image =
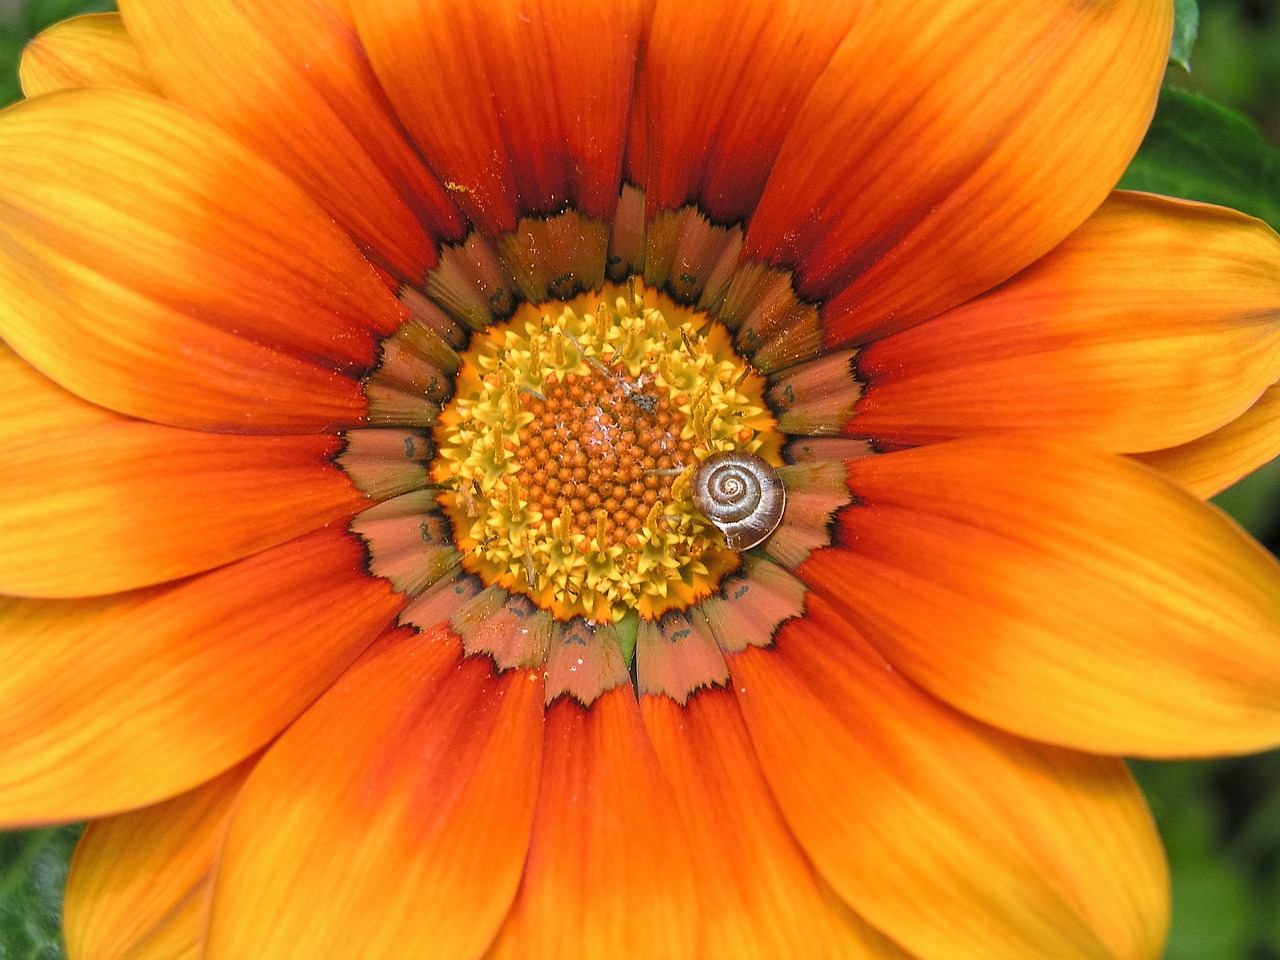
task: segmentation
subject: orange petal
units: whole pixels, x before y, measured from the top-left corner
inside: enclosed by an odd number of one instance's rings
[[[589,217],[611,219],[619,194],[622,159],[642,23],[643,0],[490,0],[484,2],[423,4],[413,0],[352,0],[355,19],[374,68],[409,133],[472,220],[495,235],[513,230],[521,214],[553,214],[570,205]]]
[[[656,5],[640,81],[641,95],[652,109],[645,142],[628,148],[648,151],[631,162],[646,173],[641,180],[651,209],[673,209],[695,201],[715,222],[724,223],[748,219],[756,204],[787,130],[804,100],[858,13],[857,3],[778,3],[767,0],[715,0],[699,3],[694,16],[687,0],[659,0]]]
[[[32,97],[69,87],[98,86],[116,87],[158,93],[158,87],[142,61],[135,44],[126,31],[118,13],[79,15],[56,23],[31,40],[24,49],[19,65],[19,77],[24,95]]]
[[[1280,455],[1280,383],[1270,387],[1244,414],[1212,433],[1176,447],[1140,454],[1138,459],[1170,476],[1202,498],[1213,496]]]
[[[537,810],[523,881],[509,917],[488,957],[492,960],[595,960],[624,956],[630,960],[690,960],[697,955],[697,902],[687,841],[671,794],[646,735],[632,689],[623,686],[601,694],[588,710],[571,697],[560,698],[547,709],[542,774]]]
[[[16,824],[91,817],[153,802],[183,791],[229,767],[270,739],[340,675],[344,668],[390,623],[400,602],[385,583],[363,574],[361,549],[346,534],[325,530],[177,585],[103,598],[54,602],[0,597],[5,632],[0,679],[0,822]]]
[[[958,441],[849,462],[849,484],[859,501],[837,518],[837,540],[848,548],[816,553],[798,573],[825,595],[899,668],[929,689],[972,715],[1025,736],[1098,752],[1128,755],[1202,755],[1259,749],[1280,744],[1280,565],[1225,517],[1154,471],[1120,457],[1010,439]]]
[[[249,760],[191,791],[160,804],[90,823],[77,848],[68,879],[64,907],[63,927],[69,960],[172,960],[200,955],[208,921],[208,903],[216,863],[233,803],[255,762]]]
[[[51,383],[0,344],[0,449],[6,452],[0,478],[0,593],[54,597],[104,594],[178,578],[244,557],[352,513],[364,500],[329,459],[339,447],[337,438],[318,436],[263,437],[199,433],[124,418],[88,404]]]
[[[858,372],[868,385],[845,432],[897,443],[917,444],[955,437],[1011,431],[1079,442],[1117,452],[1143,451],[1178,445],[1210,432],[1242,413],[1280,374],[1280,237],[1263,223],[1230,210],[1139,194],[1115,193],[1081,228],[1036,264],[997,290],[933,320],[868,346],[856,359]]]
[[[644,696],[641,703],[645,723],[664,770],[674,788],[681,816],[689,831],[698,879],[700,932],[699,957],[741,960],[806,960],[813,957],[837,957],[864,960],[906,959],[905,953],[871,929],[837,897],[811,866],[783,819],[762,774],[743,719],[731,693],[721,688],[699,691],[684,708],[668,697]]]
[[[216,129],[166,102],[131,91],[96,88],[66,91],[17,104],[0,119],[0,334],[23,356],[68,388],[115,410],[180,426],[270,432],[315,431],[360,421],[366,405],[355,377],[376,361],[378,341],[409,316],[347,237],[291,183]]]
[[[251,776],[234,813],[215,883],[207,960],[269,957],[273,960],[377,960],[421,956],[444,960],[480,957],[515,895],[528,844],[541,759],[542,689],[538,672],[513,670],[496,677],[487,656],[462,659],[459,641],[441,629],[421,636],[401,629],[381,642],[279,739]]]
[[[911,4],[860,4],[858,20],[802,108],[787,136],[748,230],[746,255],[797,269],[800,294],[823,301],[827,344],[869,339],[875,332],[904,328],[986,291],[1037,259],[1068,235],[1100,204],[1134,154],[1152,114],[1169,47],[1173,8],[1164,0],[1116,0],[1106,3],[1053,0],[1031,4],[1013,0],[924,0]]]
[[[166,95],[207,118],[268,159],[304,189],[381,262],[403,279],[418,280],[436,263],[436,242],[460,235],[461,219],[446,193],[405,141],[359,43],[346,0],[293,0],[283,4],[217,0],[191,4],[157,0],[125,0],[120,4],[125,21]]]
[[[808,616],[783,628],[775,650],[747,649],[730,657],[735,689],[765,774],[792,830],[826,879],[862,916],[922,960],[1023,960],[1027,958],[1152,960],[1159,956],[1167,919],[1167,878],[1160,844],[1142,798],[1122,762],[1030,743],[992,730],[946,709],[897,673],[820,598],[811,598]]]

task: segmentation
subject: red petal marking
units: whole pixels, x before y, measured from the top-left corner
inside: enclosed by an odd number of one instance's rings
[[[818,437],[800,436],[791,438],[783,447],[783,457],[790,463],[809,464],[833,461],[844,461],[864,456],[874,455],[877,451],[871,442],[840,437]]]
[[[129,30],[167,95],[228,131],[299,184],[375,257],[402,279],[417,280],[436,263],[436,244],[461,237],[462,219],[447,194],[406,141],[362,49],[346,0],[291,0],[286,4],[263,4],[246,0],[208,0],[196,5],[157,0],[125,0],[120,5]]]
[[[368,417],[371,424],[420,426],[434,422],[442,405],[451,395],[453,377],[461,365],[461,360],[455,350],[467,337],[443,309],[412,288],[402,287],[398,296],[413,315],[380,344],[378,365],[364,381],[363,389],[368,401]]]
[[[607,276],[614,282],[622,283],[628,276],[644,274],[646,254],[646,233],[645,202],[644,193],[632,185],[623,185],[610,234],[607,264]]]
[[[842,350],[790,367],[772,376],[767,398],[778,418],[778,430],[794,435],[838,435],[852,417],[864,389],[855,372],[856,351]]]
[[[646,151],[639,184],[646,189],[651,212],[697,203],[717,224],[748,220],[762,191],[784,137],[808,93],[859,12],[858,4],[722,0],[700,3],[694,12],[684,0],[657,0],[638,91],[650,107],[646,139],[628,146],[628,153]]]
[[[761,372],[770,373],[793,364],[813,359],[823,347],[822,327],[818,307],[799,298],[794,291],[792,272],[749,261],[740,264],[715,312],[718,319],[735,332],[735,345]]]
[[[490,240],[480,233],[472,231],[463,243],[446,247],[440,252],[440,264],[427,275],[425,291],[458,322],[474,331],[480,331],[491,325],[495,319],[509,315],[517,302],[515,283]]]
[[[815,553],[798,574],[828,598],[900,669],[934,693],[975,716],[1024,736],[1102,753],[1167,756],[1205,755],[1270,747],[1280,743],[1280,564],[1222,515],[1157,473],[1120,456],[1008,438],[982,441],[957,441],[849,462],[849,484],[860,502],[838,515],[837,549]]]
[[[420,631],[427,631],[447,624],[456,612],[483,589],[479,579],[457,568],[452,573],[441,578],[408,603],[399,618],[401,624],[412,627]]]
[[[502,237],[497,243],[503,263],[523,297],[532,304],[552,299],[569,299],[581,292],[601,289],[605,281],[609,229],[605,222],[585,217],[576,211],[570,210],[554,216],[521,218],[514,232]]]
[[[470,219],[494,236],[514,230],[522,214],[555,214],[570,206],[587,216],[610,221],[619,194],[622,159],[645,4],[640,0],[490,0],[476,3],[423,5],[409,0],[355,0],[352,4],[361,38],[378,75],[407,130]]]
[[[831,544],[831,525],[836,512],[850,502],[846,468],[842,462],[820,462],[779,467],[778,473],[788,493],[781,524],[761,546],[772,560],[790,569],[796,568],[815,550]]]
[[[865,918],[916,956],[966,960],[1021,960],[1033,956],[1080,960],[1115,957],[1155,960],[1162,946],[1168,913],[1167,875],[1160,843],[1142,798],[1122,762],[1038,745],[999,733],[947,709],[905,680],[820,598],[811,595],[807,617],[784,626],[773,650],[751,647],[729,657],[735,690],[766,777],[791,829],[826,880]]]
[[[720,304],[737,267],[743,240],[742,230],[737,227],[724,227],[712,224],[698,208],[687,207],[672,211],[659,211],[647,224],[643,276],[646,285],[665,290],[679,303],[695,305],[700,309],[712,310]]]
[[[549,612],[535,608],[528,598],[522,595],[510,595],[501,586],[490,586],[460,608],[451,619],[452,628],[462,639],[464,651],[470,655],[488,655],[499,670],[518,669],[543,670],[554,625]]]
[[[648,740],[632,690],[624,686],[601,694],[588,710],[570,698],[559,699],[547,709],[542,774],[535,823],[523,880],[511,913],[489,956],[494,960],[596,960],[624,956],[631,960],[692,960],[696,956],[698,904],[688,843],[673,797]]]
[[[803,615],[807,587],[783,568],[751,555],[745,555],[743,568],[722,580],[719,594],[703,601],[693,612],[693,618],[707,628],[725,653],[740,651],[748,646],[768,647],[780,626],[789,619]]]
[[[430,956],[439,960],[472,960],[481,955],[508,911],[520,879],[530,835],[542,753],[542,686],[537,672],[509,671],[496,677],[488,658],[463,658],[458,639],[438,629],[422,636],[399,630],[380,642],[278,740],[250,777],[235,810],[220,864],[214,895],[207,957],[212,960],[270,956],[275,960],[315,960],[320,957],[398,960],[407,956]]]
[[[0,693],[0,821],[12,825],[60,819],[82,819],[155,802],[188,789],[232,765],[276,735],[339,676],[358,654],[391,623],[403,599],[363,571],[361,549],[345,532],[327,529],[179,584],[99,599],[64,601],[0,599],[0,613],[6,626]]]
[[[344,434],[342,451],[334,459],[359,490],[373,500],[384,500],[424,488],[432,484],[428,466],[435,453],[429,433],[423,429],[388,428],[351,430]]]

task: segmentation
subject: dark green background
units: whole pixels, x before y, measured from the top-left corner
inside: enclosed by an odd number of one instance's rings
[[[1153,128],[1122,185],[1232,205],[1280,227],[1280,120],[1280,0],[1201,0],[1198,12],[1194,0],[1177,0],[1180,18],[1173,59],[1190,66],[1172,65]],[[1193,763],[1133,763],[1133,768],[1149,798],[1167,845],[1174,876],[1174,922],[1166,960],[1280,960],[1280,751],[1252,758]],[[79,826],[68,826],[0,836],[0,960],[59,960],[62,956],[57,933],[58,899]],[[112,3],[80,0],[0,0],[0,105],[20,95],[13,69],[27,37],[55,21],[78,12],[111,9]],[[1276,462],[1222,495],[1218,501],[1275,552],[1280,545],[1280,462]]]

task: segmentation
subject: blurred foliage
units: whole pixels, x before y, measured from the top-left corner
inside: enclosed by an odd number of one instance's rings
[[[79,826],[45,828],[22,833],[0,834],[0,960],[60,960],[63,956],[60,932],[60,902],[71,854],[82,830]]]
[[[1280,143],[1280,0],[1200,0],[1176,0],[1178,22],[1167,85],[1151,132],[1123,185],[1232,205],[1280,226],[1280,161],[1273,145]],[[1206,762],[1132,763],[1166,841],[1173,875],[1173,925],[1166,960],[1280,960],[1280,756],[1279,752],[1252,758]],[[57,930],[60,891],[79,827],[69,826],[0,836],[0,960],[60,960]],[[113,9],[113,3],[78,0],[0,0],[0,105],[20,96],[15,69],[25,39],[57,20],[75,13]],[[1280,463],[1274,463],[1220,496],[1217,502],[1275,551],[1280,539]]]
[[[1280,0],[1201,0],[1198,36],[1190,58],[1189,71],[1177,69],[1168,77],[1171,85],[1197,93],[1252,118],[1272,143],[1280,144]]]

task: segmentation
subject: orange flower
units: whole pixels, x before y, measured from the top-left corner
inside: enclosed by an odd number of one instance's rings
[[[0,114],[0,542],[0,819],[11,825],[93,817],[69,879],[65,926],[72,960],[400,958],[1156,958],[1167,919],[1166,867],[1145,807],[1119,756],[1198,756],[1280,743],[1280,566],[1200,500],[1280,451],[1280,238],[1231,210],[1112,192],[1151,115],[1172,29],[1168,0],[918,0],[912,3],[643,0],[121,0],[122,14],[65,22],[32,44],[22,64],[27,100]]]

